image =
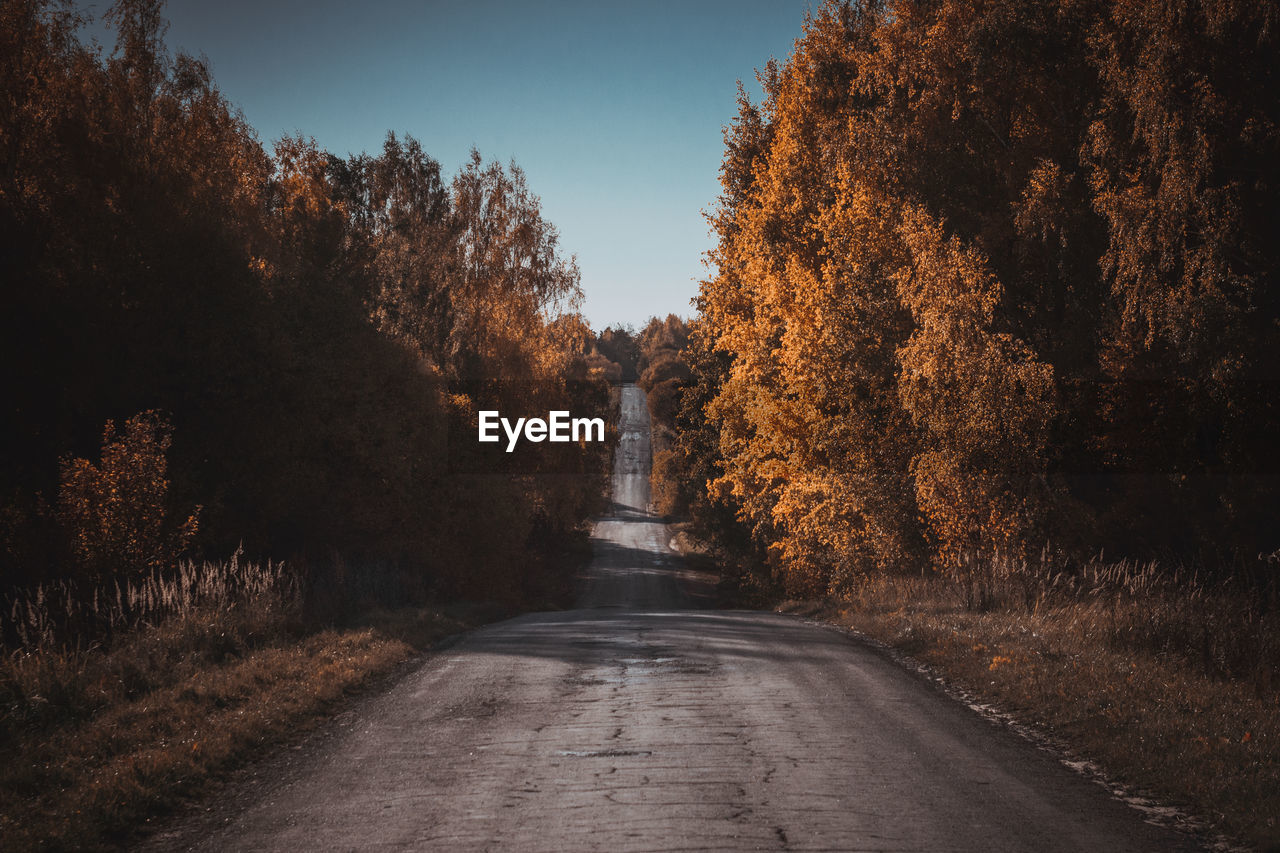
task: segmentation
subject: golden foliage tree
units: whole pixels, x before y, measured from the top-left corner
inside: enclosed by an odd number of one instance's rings
[[[897,355],[900,362],[899,389],[902,406],[924,431],[912,469],[918,505],[939,548],[938,556],[952,568],[968,553],[1020,552],[1027,543],[1035,541],[1044,512],[1047,436],[1054,417],[1052,368],[1038,360],[1033,350],[1009,334],[995,334],[990,329],[1001,293],[981,254],[946,235],[941,226],[920,209],[907,210],[901,231],[911,259],[899,274],[899,295],[915,321],[916,329]]]
[[[1031,4],[1005,0],[830,2],[809,17],[792,56],[761,71],[762,104],[740,95],[738,116],[726,131],[720,203],[713,212],[715,274],[702,284],[680,445],[685,472],[707,483],[709,504],[730,507],[769,552],[776,574],[798,593],[837,589],[864,573],[926,565],[958,567],[966,555],[1039,549],[1050,536],[1064,546],[1142,549],[1215,545],[1269,551],[1277,544],[1264,518],[1280,504],[1273,479],[1255,475],[1275,453],[1277,324],[1275,225],[1280,106],[1275,85],[1275,9],[1208,0],[1147,4],[1110,0]]]

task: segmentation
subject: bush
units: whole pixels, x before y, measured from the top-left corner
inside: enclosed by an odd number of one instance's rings
[[[166,452],[171,445],[171,427],[161,415],[150,409],[127,420],[123,432],[117,435],[113,421],[106,421],[100,464],[85,459],[67,457],[61,461],[58,516],[68,538],[69,547],[82,572],[96,583],[118,576],[136,578],[174,564],[198,529],[199,506],[178,525],[169,524]]]

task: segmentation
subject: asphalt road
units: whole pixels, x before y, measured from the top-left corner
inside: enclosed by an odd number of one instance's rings
[[[577,610],[528,615],[472,632],[448,649],[431,655],[386,693],[364,702],[308,748],[265,762],[255,778],[193,817],[151,838],[151,849],[242,850],[533,850],[1164,851],[1201,849],[1184,836],[1144,823],[1140,815],[1050,756],[940,692],[934,685],[837,629],[770,612],[696,610],[696,587],[668,547],[666,529],[648,511],[649,427],[641,390],[623,388],[622,444],[616,461],[611,516],[598,520],[594,532],[595,557]]]

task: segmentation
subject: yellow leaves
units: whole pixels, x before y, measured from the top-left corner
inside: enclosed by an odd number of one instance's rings
[[[904,209],[899,233],[910,256],[909,264],[900,270],[897,277],[899,297],[922,326],[950,326],[961,327],[965,324],[988,324],[1002,292],[999,283],[988,269],[985,257],[975,248],[966,246],[955,236],[948,237],[941,223],[920,207],[909,206]]]
[[[265,280],[268,280],[276,274],[276,267],[272,262],[265,258],[257,256],[250,257],[249,266],[250,270]]]
[[[1065,244],[1064,222],[1068,177],[1057,163],[1046,158],[1042,158],[1028,176],[1022,195],[1022,199],[1015,209],[1014,224],[1022,236],[1048,243],[1051,235],[1056,237],[1060,245]]]
[[[990,328],[1001,289],[980,252],[947,235],[939,222],[915,207],[903,215],[903,237],[914,263],[899,275],[899,292],[919,324],[909,341],[897,352],[901,367],[899,391],[903,407],[925,432],[925,449],[913,462],[917,500],[948,563],[969,548],[990,551],[1019,540],[1036,521],[1019,495],[1027,486],[1024,470],[1044,468],[1040,459],[1055,412],[1051,366],[1038,361],[1029,347],[1007,333],[993,333]]]
[[[725,160],[733,192],[712,220],[721,240],[712,257],[719,272],[702,285],[700,305],[708,336],[730,356],[726,377],[705,412],[718,429],[723,475],[711,482],[718,495],[735,497],[745,519],[770,535],[784,575],[808,583],[930,556],[935,562],[958,567],[964,553],[1012,550],[1037,533],[1052,494],[1047,475],[1050,428],[1059,418],[1055,371],[1033,337],[1038,281],[1009,244],[1016,238],[1064,241],[1072,177],[1058,147],[1044,142],[1046,119],[1034,90],[1050,82],[1042,70],[1021,81],[1018,57],[992,57],[989,48],[1012,31],[1056,47],[1048,17],[1033,10],[985,10],[979,26],[968,3],[894,7],[892,14],[829,4],[810,21],[793,57],[779,70],[764,109],[744,107]],[[1020,162],[983,163],[986,153],[1017,148]]]
[[[71,458],[62,459],[58,505],[58,518],[82,567],[96,580],[104,580],[117,573],[138,574],[169,565],[198,531],[199,507],[173,529],[168,529],[168,487],[166,454],[171,442],[169,424],[155,411],[146,411],[129,419],[120,434],[110,420],[104,429],[101,462],[96,465],[87,459]]]

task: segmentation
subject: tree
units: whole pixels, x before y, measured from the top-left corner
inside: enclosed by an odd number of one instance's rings
[[[766,96],[758,106],[739,94],[739,115],[725,133],[721,200],[712,214],[715,274],[702,285],[681,445],[689,475],[707,478],[708,499],[730,507],[769,549],[776,573],[798,593],[839,589],[869,572],[960,565],[963,554],[1037,551],[1050,536],[1063,547],[1144,555],[1165,549],[1222,548],[1223,539],[1251,553],[1275,548],[1265,520],[1278,504],[1273,480],[1252,476],[1274,453],[1278,307],[1275,297],[1276,123],[1274,9],[1198,0],[1151,6],[1119,0],[1029,4],[1004,0],[832,2],[809,17],[794,54],[760,73]]]

